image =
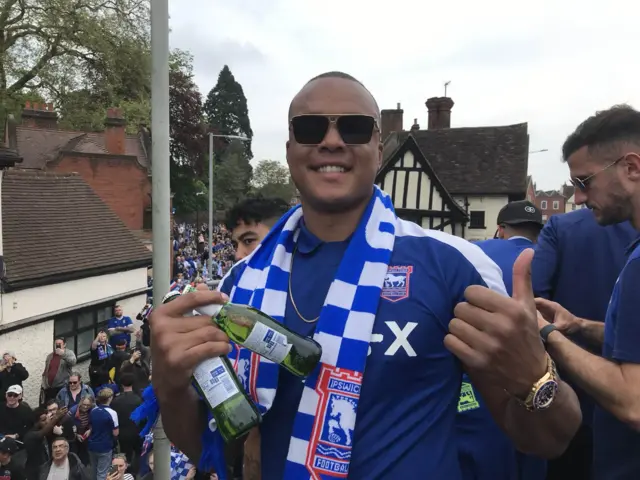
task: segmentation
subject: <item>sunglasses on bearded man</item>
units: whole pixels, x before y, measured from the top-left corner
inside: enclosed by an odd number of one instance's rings
[[[307,114],[291,117],[290,125],[295,141],[301,145],[318,145],[322,143],[328,132],[331,125],[335,125],[337,131],[346,145],[364,145],[370,142],[375,131],[379,131],[378,121],[373,117],[367,115],[355,114],[333,115]]]

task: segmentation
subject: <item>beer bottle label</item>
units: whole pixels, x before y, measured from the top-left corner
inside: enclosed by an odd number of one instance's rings
[[[240,392],[239,391],[229,372],[219,357],[217,357],[206,360],[197,366],[193,374],[196,381],[201,389],[203,394],[212,408],[216,407],[235,395]]]
[[[289,353],[293,344],[289,344],[285,335],[280,333],[264,324],[260,322],[256,322],[253,327],[250,333],[243,344],[247,348],[275,363],[281,364]]]

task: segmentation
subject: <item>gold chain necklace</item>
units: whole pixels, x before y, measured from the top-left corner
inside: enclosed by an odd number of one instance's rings
[[[288,291],[291,303],[296,313],[299,317],[302,320],[306,323],[314,323],[319,320],[319,316],[314,319],[309,320],[302,316],[302,315],[298,309],[293,296],[292,291],[292,286],[293,266],[295,255],[298,249],[297,242],[292,255],[290,267],[290,271],[288,285]]]

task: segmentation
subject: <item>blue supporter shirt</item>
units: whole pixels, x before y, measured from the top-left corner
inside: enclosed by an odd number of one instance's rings
[[[117,412],[108,407],[103,405],[98,405],[90,411],[89,421],[91,426],[91,433],[88,439],[88,450],[97,453],[104,453],[113,450],[114,446],[114,441],[113,430],[119,427]]]
[[[640,364],[640,295],[638,295],[640,284],[640,243],[636,243],[615,285],[605,320],[605,334],[602,356],[611,361],[618,363]],[[640,479],[640,433],[618,419],[596,404],[594,415],[594,480],[633,480]]]
[[[120,317],[122,318],[113,317],[110,319],[108,321],[107,329],[120,328],[127,327],[133,324],[131,318],[127,316]],[[126,341],[128,349],[130,343],[131,337],[130,333],[126,332],[118,332],[120,333],[115,333],[110,336],[109,341],[110,345],[115,349],[116,344],[123,339]]]
[[[462,239],[437,231],[426,231],[412,223],[401,220],[389,266],[404,267],[405,289],[383,290],[373,330],[357,413],[349,475],[350,479],[411,479],[426,476],[436,479],[461,480],[455,432],[456,411],[463,372],[460,363],[444,346],[443,341],[456,304],[463,300],[466,287],[477,284],[505,293],[500,270],[479,248]],[[292,269],[292,294],[300,312],[308,321],[317,318],[348,242],[322,242],[302,226]],[[284,369],[280,369],[277,393],[272,408],[265,414],[261,428],[262,480],[282,480],[294,421],[304,384]],[[285,325],[303,335],[312,336],[316,324],[302,321],[287,298]],[[245,264],[240,262],[222,283],[221,291],[228,293]]]
[[[513,443],[497,425],[479,394],[475,391],[469,379],[465,374],[458,404],[457,435],[461,468],[464,480],[543,480],[546,475],[546,460],[522,454],[515,449]],[[508,240],[494,239],[476,242],[477,246],[483,250],[502,270],[504,283],[508,294],[512,295],[512,275],[513,265],[518,256],[527,248],[533,248],[534,244],[529,239],[522,237],[513,237]]]
[[[532,282],[535,295],[557,302],[578,317],[599,321],[604,321],[614,285],[627,259],[626,254],[627,248],[639,235],[628,222],[604,227],[597,223],[592,211],[588,209],[581,209],[564,214],[551,216],[541,232],[536,245],[534,258],[532,262]],[[570,381],[579,398],[583,414],[583,422],[591,426],[594,404],[593,399]],[[582,339],[574,336],[572,340],[593,353],[600,355],[601,349],[587,343]],[[560,376],[564,375],[560,367]]]

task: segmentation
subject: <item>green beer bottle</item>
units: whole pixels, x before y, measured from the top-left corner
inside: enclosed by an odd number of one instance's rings
[[[250,306],[229,303],[222,305],[209,305],[198,309],[197,313],[212,317],[221,330],[225,332],[232,341],[282,366],[295,375],[305,377],[311,373],[321,359],[322,349],[320,345],[312,339],[301,336],[262,312]]]
[[[192,384],[204,400],[212,414],[216,423],[217,428],[225,441],[229,442],[244,435],[261,422],[261,414],[246,393],[241,385],[232,365],[226,356],[209,358],[196,367],[192,376]],[[168,303],[181,295],[171,292],[163,299],[163,303]],[[193,290],[188,287],[184,289],[183,294]]]
[[[226,442],[232,441],[245,435],[261,421],[261,416],[255,405],[248,396],[240,383],[230,362],[226,356],[210,358],[202,363],[195,368],[192,378],[193,385],[205,401],[215,420],[217,428]]]

